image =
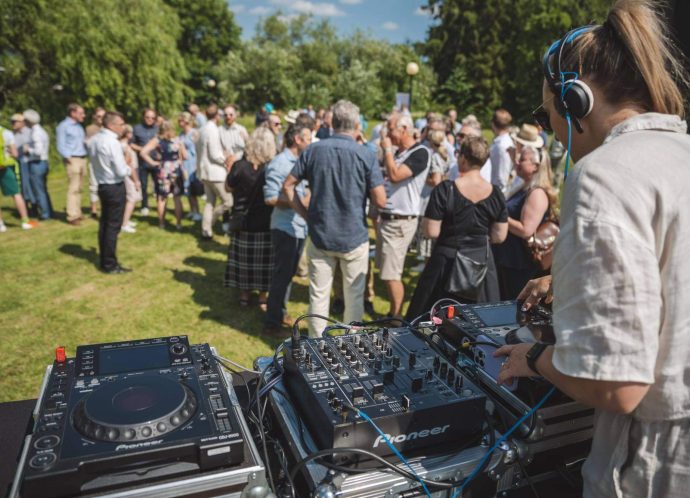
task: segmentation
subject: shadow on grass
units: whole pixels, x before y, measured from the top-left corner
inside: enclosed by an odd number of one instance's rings
[[[96,248],[92,247],[86,248],[80,245],[74,244],[64,244],[59,247],[59,251],[67,255],[80,259],[87,261],[93,265],[98,267],[99,259],[98,254]]]
[[[239,293],[237,289],[230,289],[223,287],[223,280],[226,262],[198,256],[190,256],[184,260],[184,264],[192,268],[204,270],[203,272],[172,269],[173,277],[176,281],[189,285],[193,291],[193,299],[197,304],[205,309],[198,315],[201,320],[211,320],[256,337],[260,338],[267,344],[273,346],[278,342],[278,338],[262,336],[264,314],[258,307],[240,308],[239,303]],[[206,241],[202,243],[207,244],[213,241]]]

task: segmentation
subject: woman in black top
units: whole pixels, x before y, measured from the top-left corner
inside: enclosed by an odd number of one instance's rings
[[[265,309],[273,266],[273,257],[270,228],[270,222],[272,207],[265,204],[263,193],[265,181],[264,167],[276,154],[275,138],[267,128],[257,128],[250,137],[246,147],[245,158],[235,162],[226,179],[226,190],[234,194],[233,218],[244,218],[244,224],[232,233],[225,276],[225,287],[240,288],[240,306],[248,306],[252,290],[259,290],[259,306]]]
[[[419,280],[406,314],[406,319],[411,320],[424,313],[440,298],[447,297],[466,302],[481,302],[498,300],[499,296],[495,267],[488,243],[499,243],[506,239],[508,227],[507,220],[508,216],[503,195],[499,189],[485,181],[480,174],[480,170],[490,155],[488,145],[482,137],[468,137],[462,142],[459,160],[461,177],[453,181],[444,181],[433,190],[423,221],[424,235],[437,241],[429,260]],[[454,265],[457,252],[487,267],[486,275],[472,296],[458,296],[445,290]]]

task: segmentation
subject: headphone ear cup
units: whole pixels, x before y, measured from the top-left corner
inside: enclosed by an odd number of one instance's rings
[[[570,113],[572,117],[579,119],[583,118],[589,114],[593,107],[593,95],[588,85],[580,80],[569,80],[564,83],[567,89],[563,97],[563,101],[567,109]]]

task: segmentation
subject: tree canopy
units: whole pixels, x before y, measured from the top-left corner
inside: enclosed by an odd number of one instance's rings
[[[531,110],[541,103],[541,61],[544,50],[553,41],[561,37],[568,29],[602,19],[611,4],[609,0],[429,0],[426,7],[438,22],[429,29],[427,41],[422,50],[429,60],[437,76],[438,91],[435,96],[440,102],[456,106],[463,112],[472,112],[483,116],[500,106],[504,106],[518,117],[527,118]]]

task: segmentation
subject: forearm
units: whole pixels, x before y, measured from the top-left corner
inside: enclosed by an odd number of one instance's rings
[[[296,194],[294,185],[284,185],[283,192],[284,196],[287,201],[289,206],[298,214],[302,217],[306,219],[307,215],[307,211],[297,195]]]
[[[638,383],[627,383],[579,378],[568,376],[557,370],[553,364],[553,357],[554,347],[550,346],[541,354],[536,363],[538,373],[567,395],[582,404],[606,411],[617,413],[631,413],[637,406],[649,389],[649,385]]]
[[[511,218],[508,218],[508,229],[510,233],[520,238],[524,238],[528,237],[532,235],[532,233],[527,233],[524,225],[522,221]]]

